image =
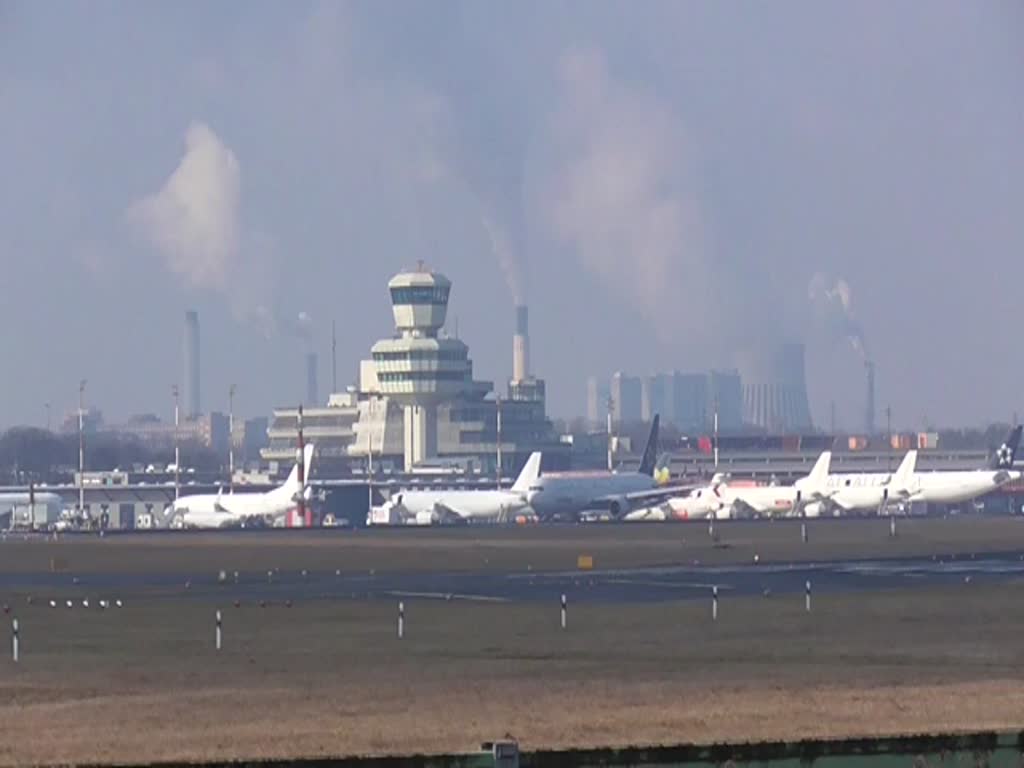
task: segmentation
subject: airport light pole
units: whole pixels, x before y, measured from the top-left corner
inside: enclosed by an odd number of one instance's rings
[[[179,386],[176,384],[172,386],[172,392],[174,400],[174,498],[178,500],[180,492],[180,449],[179,440],[180,410],[179,406],[180,396]]]
[[[502,485],[502,400],[499,395],[496,399],[496,432],[497,454],[497,487],[500,491]]]
[[[607,401],[607,468],[610,473],[614,468],[613,455],[613,438],[612,431],[613,399],[610,395]]]
[[[372,450],[373,446],[373,431],[370,425],[370,420],[368,419],[367,441],[368,445],[368,518],[369,519],[373,511],[373,458]]]
[[[892,473],[892,452],[893,446],[891,420],[891,407],[887,406],[886,410],[887,430],[887,439],[889,444],[887,449],[888,465],[888,472]]]
[[[231,384],[229,390],[229,493],[233,493],[234,465],[234,397],[236,393],[236,384]]]
[[[80,382],[79,391],[78,423],[79,439],[79,514],[84,514],[84,502],[84,394],[87,381],[83,378]]]
[[[713,439],[714,443],[713,447],[714,455],[714,466],[716,473],[719,465],[719,420],[718,399],[716,394],[714,402],[713,429]]]

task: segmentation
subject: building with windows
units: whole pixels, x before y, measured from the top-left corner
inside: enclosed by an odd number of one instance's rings
[[[642,417],[642,387],[640,378],[627,375],[620,371],[613,374],[611,381],[610,392],[613,419],[616,424],[632,423],[640,421]]]
[[[516,337],[513,344],[513,376],[508,383],[507,396],[499,398],[491,381],[475,379],[468,345],[444,331],[451,282],[444,275],[421,268],[394,276],[388,285],[395,327],[394,336],[374,343],[369,359],[360,363],[358,384],[331,396],[326,407],[303,410],[304,438],[317,444],[319,471],[330,476],[385,470],[412,471],[441,461],[494,476],[500,453],[503,476],[516,473],[532,451],[544,450],[546,466],[566,466],[569,448],[560,442],[546,413],[544,380],[531,376],[528,365],[528,333],[525,307],[517,308]],[[270,422],[268,447],[261,453],[270,462],[291,462],[297,442],[297,408],[276,409]]]
[[[744,391],[739,372],[732,370],[713,370],[706,372],[685,372],[659,373],[641,378],[618,372],[612,376],[608,387],[593,376],[587,382],[587,420],[592,428],[600,428],[604,426],[605,406],[610,395],[613,420],[619,425],[642,421],[649,422],[659,414],[663,423],[671,424],[684,433],[695,434],[711,430],[714,426],[714,416],[717,411],[719,432],[738,433],[748,425],[744,420]]]
[[[672,399],[672,376],[660,373],[644,377],[641,384],[641,417],[643,421],[648,422],[652,421],[655,415],[660,414],[663,421],[670,422],[674,421],[674,411]]]
[[[586,396],[586,417],[588,428],[597,429],[604,427],[606,418],[609,396],[609,389],[607,384],[592,375],[587,381]]]
[[[667,420],[683,432],[690,433],[703,431],[710,425],[709,416],[713,409],[709,388],[709,375],[702,373],[683,373],[676,371],[671,374],[671,393],[670,398],[672,405]]]

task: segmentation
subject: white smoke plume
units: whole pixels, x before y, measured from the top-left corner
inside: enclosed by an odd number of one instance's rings
[[[313,334],[314,322],[312,317],[307,311],[303,310],[292,316],[286,316],[281,318],[277,324],[282,333],[287,335],[304,341],[307,345],[311,345],[313,338]]]
[[[698,202],[687,181],[690,175],[685,155],[686,135],[677,119],[664,105],[640,87],[628,86],[611,79],[603,56],[597,50],[573,50],[561,58],[564,108],[556,123],[556,162],[546,206],[556,236],[574,249],[582,264],[646,315],[662,334],[672,334],[672,327],[679,319],[678,292],[683,275],[687,284],[701,287],[693,293],[689,308],[698,312],[710,309],[704,302],[713,278]]]
[[[818,317],[828,332],[836,337],[846,339],[858,355],[864,360],[868,360],[868,352],[862,327],[853,312],[851,290],[846,280],[839,278],[834,280],[819,271],[812,278],[808,287],[808,295]]]
[[[162,253],[168,269],[193,286],[224,290],[239,257],[240,229],[240,170],[235,155],[206,123],[194,122],[188,127],[185,137],[185,153],[177,167],[159,191],[132,204],[127,212],[128,220]]]
[[[514,304],[519,305],[525,302],[525,297],[523,291],[523,282],[520,272],[520,263],[511,245],[509,237],[490,215],[482,214],[481,222],[490,242],[492,252],[498,263],[513,299]]]

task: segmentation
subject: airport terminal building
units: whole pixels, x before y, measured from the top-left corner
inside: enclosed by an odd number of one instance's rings
[[[504,398],[498,395],[492,381],[475,379],[468,345],[444,331],[451,283],[444,275],[421,268],[398,274],[388,284],[395,327],[394,334],[373,344],[369,358],[360,362],[359,382],[345,391],[332,394],[324,407],[303,408],[303,437],[316,443],[321,471],[334,477],[373,472],[429,471],[450,468],[494,476],[500,456],[502,475],[513,476],[533,450],[544,450],[546,466],[568,465],[569,446],[561,443],[546,413],[544,381],[530,375],[527,307],[516,307],[516,334],[513,341],[513,375]],[[285,464],[293,461],[297,442],[298,408],[275,409],[268,431],[269,443],[262,453],[267,462]]]

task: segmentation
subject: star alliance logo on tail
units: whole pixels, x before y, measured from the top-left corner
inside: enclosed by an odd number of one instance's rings
[[[1007,468],[1012,465],[1013,457],[1013,452],[1009,446],[1004,442],[997,451],[998,466],[1002,468]]]

